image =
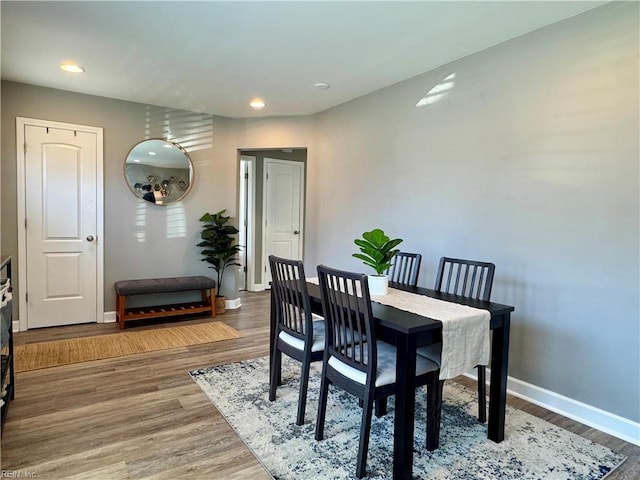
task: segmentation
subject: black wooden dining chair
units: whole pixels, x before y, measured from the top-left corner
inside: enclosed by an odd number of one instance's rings
[[[410,286],[417,286],[419,271],[422,258],[421,254],[404,252],[398,252],[394,257],[392,266],[388,269],[386,273],[389,278],[389,282],[393,283],[397,283]]]
[[[301,261],[281,258],[271,255],[269,260],[272,276],[272,282],[271,287],[274,293],[276,317],[276,329],[274,337],[269,396],[270,402],[275,400],[277,387],[280,380],[282,353],[302,363],[301,369],[300,386],[296,424],[301,426],[304,422],[310,363],[322,360],[325,346],[325,323],[323,319],[317,321],[313,320],[303,265]]]
[[[477,300],[490,301],[494,275],[495,265],[492,263],[461,259],[446,257],[442,257],[439,263],[434,290],[441,292],[453,294]],[[486,367],[478,364],[478,420],[482,423],[486,423]],[[441,343],[425,348],[418,349],[418,353],[436,362],[440,365],[442,345]]]
[[[326,337],[327,343],[324,356],[315,435],[316,440],[323,440],[329,385],[332,384],[359,398],[362,402],[362,416],[359,440],[356,474],[361,479],[365,474],[372,415],[374,401],[393,395],[396,387],[396,348],[390,344],[376,338],[375,321],[372,312],[370,295],[366,275],[337,270],[322,265],[317,267],[324,315],[327,324]],[[416,385],[432,385],[428,391],[434,390],[438,383],[439,369],[436,363],[426,358],[417,356],[416,363]]]

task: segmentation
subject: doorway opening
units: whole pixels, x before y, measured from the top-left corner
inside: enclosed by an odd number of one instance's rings
[[[256,156],[240,155],[239,202],[238,210],[239,214],[238,228],[239,230],[239,243],[242,247],[239,253],[239,259],[238,290],[252,290],[248,287],[255,285],[255,278],[254,271],[248,267],[253,264],[254,229],[255,201],[255,174]]]
[[[270,274],[268,267],[268,256],[272,254],[289,258],[303,259],[307,148],[280,148],[278,149],[239,149],[238,154],[239,164],[238,213],[239,243],[244,247],[239,257],[239,290],[260,291],[269,288]]]

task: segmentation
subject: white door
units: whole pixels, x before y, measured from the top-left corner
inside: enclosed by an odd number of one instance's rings
[[[268,258],[271,254],[281,257],[291,259],[302,259],[303,231],[304,163],[265,158],[265,227],[264,284],[267,288],[272,277],[268,264]]]
[[[102,141],[101,128],[88,131],[57,123],[48,126],[37,121],[30,124],[27,119],[23,119],[24,153],[24,212],[25,226],[24,243],[25,279],[21,281],[26,305],[27,328],[33,328],[94,322],[102,318],[102,275],[98,244],[102,241],[101,218],[102,201],[101,170]],[[21,318],[24,311],[21,304]]]

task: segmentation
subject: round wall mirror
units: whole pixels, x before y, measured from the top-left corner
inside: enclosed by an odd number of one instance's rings
[[[182,199],[188,192],[192,184],[193,178],[193,166],[190,158],[186,151],[179,145],[163,139],[149,139],[137,143],[129,152],[126,158],[124,167],[125,179],[130,189],[137,197],[157,205],[167,205]]]

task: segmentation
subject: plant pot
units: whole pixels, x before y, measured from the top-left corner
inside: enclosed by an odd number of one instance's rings
[[[385,275],[371,275],[367,276],[370,295],[376,295],[378,296],[387,295],[388,291],[388,277]]]
[[[216,296],[215,299],[215,307],[216,315],[223,314],[224,314],[226,310],[225,305],[226,298],[223,296]]]

